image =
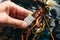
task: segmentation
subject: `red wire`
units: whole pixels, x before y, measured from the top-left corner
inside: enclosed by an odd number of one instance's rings
[[[32,30],[36,25],[35,25],[31,28],[30,28],[26,36],[26,40],[28,40],[28,38]]]
[[[29,29],[26,35],[26,40],[28,40],[28,38],[32,30],[36,25],[36,23],[34,26]],[[44,15],[44,11],[45,13],[44,8],[41,8],[40,10],[36,12],[34,16],[36,18],[35,16],[40,14],[37,13],[40,11],[41,15]],[[24,32],[23,30],[22,34],[23,36],[23,32]]]

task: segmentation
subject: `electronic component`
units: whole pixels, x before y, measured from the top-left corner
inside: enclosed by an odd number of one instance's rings
[[[35,19],[32,15],[28,15],[24,20],[29,26]]]

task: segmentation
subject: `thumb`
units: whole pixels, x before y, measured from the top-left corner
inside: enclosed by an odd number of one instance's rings
[[[8,21],[7,23],[18,27],[19,28],[25,29],[27,27],[27,23],[21,20],[15,19],[10,17],[9,16]]]

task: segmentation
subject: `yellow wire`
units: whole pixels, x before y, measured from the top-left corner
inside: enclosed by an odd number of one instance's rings
[[[37,32],[32,31],[33,34],[36,34],[42,32],[44,30],[46,23],[45,25],[45,21],[43,21],[43,24],[41,25],[43,25],[41,29],[39,27],[40,31],[39,32],[35,31]],[[38,26],[41,24],[38,23],[40,22],[36,21],[36,25]],[[38,25],[38,24],[39,24],[39,25]]]
[[[22,40],[24,40],[23,35],[22,36]]]
[[[50,34],[52,38],[52,40],[55,40],[51,30],[50,29],[49,25],[46,19],[45,20],[45,16],[44,18],[50,31]]]

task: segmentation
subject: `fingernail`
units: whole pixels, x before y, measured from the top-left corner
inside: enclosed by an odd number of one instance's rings
[[[25,22],[22,23],[22,28],[27,28],[27,23]]]

